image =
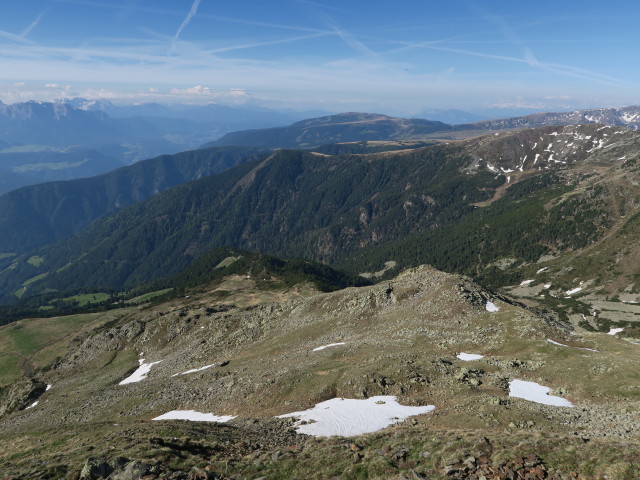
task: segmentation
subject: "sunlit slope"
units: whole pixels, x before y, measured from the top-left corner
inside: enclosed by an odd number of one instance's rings
[[[237,431],[257,444],[248,451],[281,448],[281,437],[291,445],[299,442],[273,416],[303,411],[320,402],[336,398],[389,400],[394,395],[401,405],[436,407],[395,428],[357,438],[355,451],[399,439],[420,471],[440,474],[456,454],[480,448],[473,443],[487,437],[497,448],[484,453],[496,461],[537,453],[558,469],[608,468],[626,459],[618,454],[607,456],[600,450],[624,442],[626,453],[636,452],[639,433],[637,377],[638,345],[627,339],[603,333],[571,334],[564,323],[528,310],[505,297],[496,296],[463,277],[445,274],[427,266],[407,271],[387,283],[323,294],[303,286],[268,291],[259,289],[253,276],[233,274],[184,298],[128,314],[89,334],[49,371],[35,371],[37,380],[53,387],[39,394],[35,405],[4,417],[0,428],[13,438],[20,438],[21,450],[6,444],[1,459],[11,459],[15,468],[27,468],[32,458],[46,458],[51,464],[80,469],[89,455],[126,456],[163,466],[201,466],[225,460],[211,453],[206,461],[199,456],[174,456],[173,449],[158,450],[158,439],[184,434],[192,428],[203,431],[193,441],[223,437],[234,444]],[[192,427],[177,421],[155,422],[151,419],[173,410],[189,410],[221,416],[239,416],[223,427]],[[229,471],[255,471],[246,448],[237,446],[235,454],[225,448]],[[581,441],[580,453],[568,458],[549,454],[554,444],[572,445]],[[421,456],[416,442],[423,442],[428,429],[434,456]],[[306,458],[329,449],[332,441],[309,444]],[[320,462],[308,478],[320,478],[334,467]],[[362,466],[373,471],[383,467],[369,458]],[[590,464],[585,451],[598,455],[598,465]],[[536,389],[549,387],[549,395],[535,396]],[[448,448],[433,439],[449,438]],[[90,429],[96,429],[91,443],[86,441]],[[510,447],[507,438],[521,440]],[[534,435],[536,442],[522,441]],[[241,303],[252,296],[252,304]]]

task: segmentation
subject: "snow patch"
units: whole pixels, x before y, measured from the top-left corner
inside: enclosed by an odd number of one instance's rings
[[[487,301],[485,307],[487,311],[492,312],[497,312],[500,310],[493,302]]]
[[[566,291],[564,294],[569,296],[574,294],[582,290],[582,287],[576,287],[576,288]]]
[[[525,280],[521,282],[520,286],[526,286],[532,283],[535,280]]]
[[[45,391],[49,391],[51,389],[52,385],[48,384],[46,387]]]
[[[478,360],[484,358],[484,356],[479,354],[471,354],[462,352],[457,355],[458,360],[459,359],[465,361],[469,361]]]
[[[312,351],[318,351],[323,350],[327,348],[335,346],[343,345],[346,343],[344,342],[337,342],[339,343],[334,343],[314,348]]]
[[[608,335],[616,335],[616,334],[621,332],[624,331],[624,328],[611,328],[609,332],[608,331]]]
[[[378,431],[392,424],[402,421],[411,416],[425,414],[436,408],[432,405],[414,407],[400,405],[395,396],[375,396],[364,400],[335,398],[319,403],[310,409],[278,416],[278,418],[298,417],[297,428],[298,432],[316,436],[353,436]],[[312,422],[303,424],[303,422]]]
[[[552,344],[564,347],[573,348],[584,350],[592,351],[595,352],[599,352],[598,350],[584,347],[573,347],[569,345],[564,344],[554,341],[550,339],[547,339],[547,343],[548,342]]]
[[[135,371],[128,377],[120,382],[119,385],[139,382],[145,379],[150,371],[151,367],[161,362],[162,360],[154,362],[147,364],[144,363],[144,359],[139,359],[140,367]]]
[[[30,405],[29,406],[24,409],[30,409],[38,405],[39,401],[36,401]]]
[[[151,420],[182,420],[206,422],[224,423],[237,417],[235,416],[218,416],[211,413],[203,413],[192,410],[174,410],[154,418]]]
[[[588,150],[587,149],[587,153],[590,153],[603,147],[604,143],[604,140],[599,140],[596,146],[596,140],[594,140],[594,147]]]
[[[215,364],[211,364],[203,367],[187,370],[187,371],[179,373],[172,375],[173,377],[181,375],[185,375],[189,374],[194,373],[208,369],[215,366]]]
[[[512,397],[521,398],[538,403],[555,406],[573,407],[573,404],[567,400],[561,397],[548,395],[550,388],[541,385],[535,382],[531,382],[519,380],[512,380],[509,384],[509,396]]]
[[[544,267],[542,268],[538,270],[537,270],[536,274],[539,274],[544,272],[550,267]]]

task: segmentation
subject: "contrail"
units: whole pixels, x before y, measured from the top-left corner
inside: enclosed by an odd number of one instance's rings
[[[172,45],[170,51],[167,53],[171,54],[174,50],[178,39],[183,29],[189,24],[191,20],[195,15],[200,4],[201,0],[194,0],[194,1],[189,12],[177,31],[172,41]]]
[[[319,15],[323,19],[325,24],[346,44],[355,51],[365,56],[378,56],[377,53],[372,50],[360,41],[349,32],[341,28],[333,18],[325,12],[321,11],[320,10]]]
[[[25,38],[29,35],[34,28],[39,24],[45,12],[46,11],[42,11],[36,18],[26,29],[21,32],[19,36],[24,39]]]
[[[2,30],[0,30],[0,38],[4,38],[16,42],[26,44],[33,44],[35,43],[26,38],[37,25],[38,25],[46,10],[41,12],[31,24],[18,35]]]

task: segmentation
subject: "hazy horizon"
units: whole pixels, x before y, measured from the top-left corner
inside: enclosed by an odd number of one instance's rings
[[[394,5],[353,2],[294,0],[267,3],[253,0],[232,3],[207,0],[122,0],[35,0],[28,2],[7,0],[0,24],[0,57],[4,67],[0,77],[0,100],[9,103],[79,97],[109,100],[117,104],[143,103],[252,105],[278,109],[373,112],[409,116],[426,110],[451,108],[476,113],[493,111],[511,114],[640,104],[637,66],[632,60],[640,42],[634,32],[640,13],[639,5],[624,0],[615,11],[600,2],[490,2],[457,1],[444,3],[409,1]]]

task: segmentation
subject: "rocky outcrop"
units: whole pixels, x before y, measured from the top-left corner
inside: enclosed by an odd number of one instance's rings
[[[15,411],[24,410],[34,403],[46,390],[47,386],[44,382],[32,378],[28,378],[18,381],[10,386],[0,390],[0,418]]]

